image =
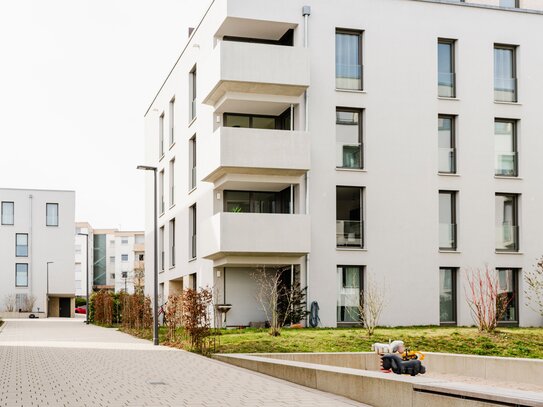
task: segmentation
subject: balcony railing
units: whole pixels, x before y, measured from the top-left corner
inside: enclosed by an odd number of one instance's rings
[[[362,84],[363,66],[355,64],[354,65],[348,64],[336,64],[336,89],[347,89],[362,90]]]
[[[440,223],[439,228],[439,248],[442,250],[456,250],[457,246],[457,224]]]
[[[338,168],[353,168],[358,169],[362,168],[362,143],[355,143],[337,142],[337,147],[336,154],[337,160],[336,164]]]
[[[455,148],[439,148],[438,172],[443,173],[456,173],[456,152]]]
[[[495,175],[502,176],[517,176],[517,152],[496,152],[495,163]]]
[[[518,251],[519,247],[519,226],[514,225],[510,222],[506,222],[496,226],[496,250],[501,251]]]
[[[336,243],[338,247],[363,247],[363,221],[340,220],[336,220]]]
[[[446,97],[453,98],[456,96],[455,87],[456,89],[456,80],[455,73],[445,72],[438,72],[438,96],[442,97]]]
[[[517,102],[517,78],[494,78],[494,97],[496,101],[511,102]]]

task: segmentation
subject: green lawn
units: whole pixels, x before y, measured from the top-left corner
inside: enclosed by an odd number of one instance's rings
[[[399,339],[404,341],[407,347],[420,351],[531,358],[543,358],[543,328],[500,328],[493,334],[480,334],[476,328],[456,327],[403,327],[401,328],[377,328],[373,337],[368,337],[363,329],[348,328],[326,329],[283,329],[281,337],[271,337],[266,330],[255,329],[233,330],[222,330],[216,344],[215,352],[222,353],[292,352],[351,352],[370,351],[372,343]],[[165,329],[161,327],[160,338],[163,343],[165,339]],[[150,331],[140,336],[150,339]]]

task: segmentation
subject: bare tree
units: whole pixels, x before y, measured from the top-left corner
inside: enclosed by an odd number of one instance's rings
[[[27,312],[32,312],[36,301],[38,299],[33,295],[27,295],[24,300],[24,310]]]
[[[14,312],[16,308],[16,295],[14,294],[9,294],[4,297],[4,306],[6,311],[9,312]]]
[[[385,291],[386,293],[385,283],[379,284],[369,273],[366,278],[365,287],[360,294],[361,300],[357,310],[358,311],[358,315],[369,337],[373,335],[376,327],[377,327],[382,313],[386,305],[386,298]]]
[[[537,262],[533,270],[526,271],[524,274],[524,279],[527,287],[525,291],[526,299],[526,305],[543,316],[543,256]]]
[[[134,269],[133,283],[134,285],[134,292],[139,294],[143,294],[144,290],[145,271],[143,266]]]
[[[493,332],[497,326],[498,321],[504,316],[510,301],[507,296],[500,292],[498,277],[496,271],[486,266],[484,270],[479,269],[465,271],[467,285],[464,286],[466,294],[466,299],[470,308],[473,317],[479,331]]]

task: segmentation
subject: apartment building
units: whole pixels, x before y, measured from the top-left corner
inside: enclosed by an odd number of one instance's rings
[[[75,191],[67,191],[0,188],[0,310],[4,312],[17,311],[45,314],[38,316],[61,317],[74,317],[75,284],[73,279],[74,249],[73,231],[75,226]]]
[[[75,247],[75,279],[76,297],[86,297],[87,293],[86,285],[88,284],[88,293],[92,292],[92,268],[89,268],[88,264],[94,264],[93,258],[93,228],[88,222],[76,222]]]
[[[308,303],[318,302],[321,327],[359,323],[358,310],[364,287],[371,280],[386,288],[386,305],[380,323],[387,325],[448,324],[471,325],[473,321],[466,300],[466,270],[490,267],[498,272],[501,293],[511,300],[501,323],[522,326],[542,325],[541,317],[525,304],[523,275],[543,253],[539,232],[543,229],[543,191],[539,185],[543,167],[543,122],[539,121],[543,58],[539,39],[543,37],[543,4],[536,0],[435,1],[431,0],[276,0],[214,0],[188,40],[181,55],[145,114],[146,163],[158,169],[158,222],[159,292],[163,299],[185,287],[213,287],[216,303],[232,305],[226,316],[227,326],[240,326],[266,319],[255,298],[257,283],[252,276],[256,269],[282,269],[285,285],[298,280],[307,290]],[[147,207],[146,224],[147,269],[153,269],[153,183],[150,175],[146,184]],[[152,289],[151,272],[146,287]]]
[[[76,256],[75,271],[76,287],[81,287],[77,295],[85,296],[86,262],[84,258],[85,242],[86,236],[80,233],[88,235],[89,264],[91,264],[89,272],[92,283],[89,287],[89,291],[97,291],[101,289],[106,289],[116,292],[125,291],[132,294],[136,287],[144,287],[144,256],[145,252],[144,241],[144,231],[122,231],[115,229],[93,229],[91,225],[85,222],[79,222],[76,228]]]

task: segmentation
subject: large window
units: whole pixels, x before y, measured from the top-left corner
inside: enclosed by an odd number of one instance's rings
[[[363,266],[337,266],[337,284],[338,288],[337,293],[337,323],[360,323],[360,309],[362,302],[363,274]]]
[[[175,203],[175,158],[170,161],[169,169],[170,191],[170,201],[169,203],[172,207]]]
[[[129,257],[128,254],[121,254],[121,261],[124,262],[128,262]]]
[[[171,219],[169,223],[169,232],[170,254],[170,267],[174,267],[176,263],[175,258],[176,260],[175,254],[176,226],[175,219]]]
[[[58,203],[47,203],[46,206],[46,226],[58,226],[59,224],[59,207]]]
[[[197,218],[196,203],[189,208],[189,238],[190,238],[189,257],[191,259],[195,259],[197,256]]]
[[[496,101],[511,102],[517,102],[517,89],[516,66],[516,49],[514,46],[502,45],[494,45],[494,93]]]
[[[189,190],[193,190],[197,185],[197,172],[196,168],[197,158],[196,151],[197,153],[196,134],[189,141]]]
[[[14,202],[10,202],[4,201],[2,202],[1,203],[1,224],[4,225],[14,225]]]
[[[165,235],[164,227],[162,226],[159,231],[159,242],[160,262],[160,268],[161,272],[164,271],[165,267],[165,263],[164,240],[164,233]]]
[[[249,191],[224,191],[224,212],[245,213],[293,213],[291,210],[290,187],[279,192]]]
[[[496,119],[495,124],[495,174],[501,176],[509,176],[514,177],[518,175],[517,133],[516,128],[517,128],[516,121],[510,120]]]
[[[456,94],[455,59],[455,41],[448,39],[438,39],[438,96],[445,97],[454,98]]]
[[[169,128],[170,146],[174,144],[175,140],[175,97],[174,97],[170,100],[169,105]]]
[[[439,246],[440,250],[456,250],[457,246],[457,240],[456,209],[456,192],[452,191],[439,191]]]
[[[362,196],[363,192],[363,188],[359,187],[338,187],[336,189],[336,243],[338,247],[346,247],[361,248],[364,246],[363,237]]]
[[[518,315],[518,269],[499,268],[497,269],[498,279],[498,308],[505,306],[504,312],[499,321],[500,323],[511,324],[518,324],[519,320]]]
[[[190,122],[196,118],[196,108],[197,86],[197,74],[196,67],[195,65],[189,74],[189,85],[190,89],[189,93],[190,105]]]
[[[456,316],[456,280],[457,268],[450,268],[444,267],[440,269],[439,282],[440,314],[440,323],[444,325],[447,324],[456,324],[457,321]]]
[[[159,174],[159,213],[162,214],[165,212],[165,179],[164,170],[161,170]]]
[[[16,287],[27,287],[28,285],[28,264],[24,263],[17,263],[16,266]]]
[[[440,115],[438,119],[438,164],[438,173],[456,173],[456,145],[455,122],[455,116]]]
[[[519,0],[500,0],[500,5],[501,7],[514,8],[519,8]]]
[[[363,90],[362,71],[362,33],[354,31],[336,30],[336,89]]]
[[[28,234],[18,234],[20,233],[16,234],[16,257],[27,257],[28,255]]]
[[[359,169],[363,168],[362,139],[362,111],[358,109],[350,109],[338,108],[336,111],[336,141],[337,145],[336,154],[336,166],[340,168],[348,168]]]
[[[518,196],[515,194],[496,194],[495,199],[496,240],[496,250],[501,251],[518,251],[519,247],[518,204]]]
[[[159,118],[159,158],[163,157],[165,152],[164,149],[164,113],[162,113]]]
[[[223,118],[224,127],[249,128],[264,129],[287,130],[291,130],[291,109],[287,108],[280,116],[260,115],[248,114],[228,113],[224,113]]]

